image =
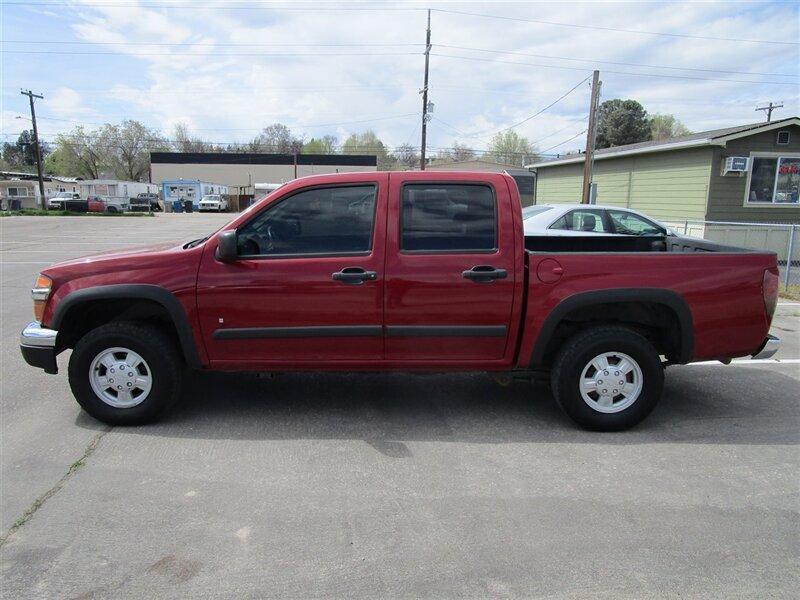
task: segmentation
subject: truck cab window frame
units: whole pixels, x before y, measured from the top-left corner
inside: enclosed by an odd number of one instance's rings
[[[498,252],[498,219],[497,196],[492,184],[481,182],[412,182],[403,184],[400,195],[399,238],[399,251],[404,254],[493,254]],[[487,196],[470,198],[468,194],[477,190],[488,192]],[[490,214],[491,232],[489,237],[485,221]],[[478,210],[469,215],[477,205]],[[472,242],[468,241],[469,237],[473,238]],[[477,214],[482,209],[482,214]]]
[[[372,253],[378,201],[378,184],[370,182],[353,184],[325,185],[301,188],[263,209],[237,228],[238,258],[248,260],[253,259],[257,260],[287,258],[331,257],[344,256],[366,256]],[[286,207],[301,196],[316,194],[317,198],[308,198],[304,200],[325,209],[333,208],[334,192],[344,193],[348,190],[359,190],[363,197],[351,202],[346,209],[349,211],[354,202],[365,202],[369,205],[364,209],[358,209],[360,215],[364,218],[362,236],[366,233],[367,238],[363,248],[307,248],[303,251],[296,245],[293,249],[287,242],[292,239],[298,241],[302,237],[303,227],[329,225],[325,222],[337,216],[328,214],[314,221],[303,219],[296,214],[292,214]],[[338,215],[340,231],[350,231],[354,222],[353,217],[358,215],[351,211],[348,215]],[[263,252],[262,245],[266,248],[272,245],[274,252]],[[326,200],[324,193],[329,191],[330,195]],[[271,226],[266,223],[271,220],[276,220]],[[356,243],[356,239],[349,242]]]

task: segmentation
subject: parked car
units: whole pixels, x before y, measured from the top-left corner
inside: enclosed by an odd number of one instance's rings
[[[130,209],[130,199],[126,197],[115,197],[108,196],[104,197],[106,204],[106,211],[110,213],[117,213],[128,212]]]
[[[351,173],[312,176],[291,181],[214,233],[187,243],[163,244],[64,261],[42,270],[32,291],[35,319],[21,333],[21,351],[28,364],[56,374],[56,355],[71,347],[68,375],[73,394],[85,411],[105,423],[131,425],[152,421],[179,398],[184,367],[221,371],[327,370],[332,371],[490,371],[503,378],[549,378],[555,398],[572,419],[591,430],[622,430],[647,417],[661,396],[665,366],[696,361],[773,356],[781,342],[767,333],[777,304],[778,273],[775,253],[737,249],[703,240],[673,236],[524,236],[519,196],[513,179],[506,174],[428,171]]]
[[[100,196],[87,196],[87,204],[88,212],[102,213],[106,211],[106,203],[104,199]]]
[[[556,205],[533,205],[522,209],[525,235],[535,235],[539,234],[572,236],[603,235],[675,235],[668,227],[634,210],[618,207],[581,204],[560,204]]]
[[[47,207],[51,210],[66,210],[65,205],[68,200],[78,201],[81,199],[80,194],[72,192],[60,192],[47,200]]]
[[[228,207],[227,199],[221,195],[204,195],[201,199],[198,205],[198,211],[215,211],[220,212],[227,211]]]
[[[147,211],[157,212],[161,211],[158,194],[150,193],[140,193],[134,198],[130,198],[130,210],[133,212],[149,212]]]

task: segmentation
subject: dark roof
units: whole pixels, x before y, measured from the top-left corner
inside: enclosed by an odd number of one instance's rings
[[[784,119],[768,122],[764,121],[731,127],[692,133],[687,135],[674,137],[661,140],[653,140],[631,144],[610,147],[596,150],[595,157],[636,150],[641,150],[674,144],[696,141],[700,142],[707,140],[711,141],[731,135],[745,133],[751,130],[756,131],[768,126],[772,128],[786,122],[794,125],[797,121],[798,117],[789,117]],[[555,163],[570,159],[582,159],[584,152],[574,155],[565,155],[545,161],[537,162],[536,166],[545,166],[551,162]]]
[[[768,125],[774,125],[784,121],[790,121],[795,119],[795,117],[784,119],[767,123],[763,121],[734,127],[723,128],[692,133],[687,135],[674,137],[661,140],[653,140],[637,143],[611,147],[597,150],[595,154],[602,154],[621,151],[681,142],[687,141],[707,139],[714,139],[731,135],[745,132],[752,129],[758,129]]]
[[[294,156],[290,154],[248,153],[192,153],[170,152],[150,152],[151,164],[228,164],[237,165],[241,164],[262,165],[294,165]],[[377,166],[377,155],[359,155],[339,154],[335,155],[319,154],[297,154],[297,165],[342,166]]]

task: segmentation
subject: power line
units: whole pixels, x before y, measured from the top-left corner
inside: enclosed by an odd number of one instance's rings
[[[556,148],[582,135],[586,133],[589,130],[585,129],[584,130],[573,136],[557,144],[550,147],[539,154],[544,154],[555,148]]]
[[[318,127],[333,126],[364,123],[402,118],[412,116],[416,116],[416,113],[405,113],[405,114],[385,116],[359,120],[329,123],[314,124],[295,126],[298,129]],[[94,122],[71,119],[67,119],[43,116],[40,116],[39,119],[63,122],[68,122],[80,125],[90,125],[103,126],[111,124],[106,122]],[[262,131],[265,127],[257,127],[255,128],[193,128],[192,131]]]
[[[273,53],[268,52],[256,53],[217,53],[213,55],[188,52],[169,52],[165,53],[143,52],[110,52],[99,51],[89,52],[79,51],[37,50],[3,50],[3,54],[46,55],[81,55],[85,56],[100,55],[113,55],[126,57],[149,56],[187,56],[201,58],[219,58],[233,56],[237,57],[282,56],[292,57],[297,56],[319,56],[323,57],[340,56],[419,56],[419,52],[359,52],[343,53],[321,52],[309,52],[305,53],[295,52]]]
[[[638,73],[608,70],[603,70],[604,74],[614,74],[618,75],[648,77],[677,79],[731,83],[740,83],[760,85],[785,85],[798,86],[797,82],[758,81],[746,80],[713,78],[649,73]],[[574,70],[586,72],[586,68],[562,66],[550,65],[485,58],[461,56],[455,55],[436,53],[432,53],[432,55],[446,58],[485,62],[495,62],[514,65],[527,66],[567,70]]]
[[[310,8],[291,6],[274,6],[270,0],[266,0],[266,3],[250,1],[242,5],[229,4],[225,3],[219,4],[200,4],[190,3],[174,4],[159,2],[137,3],[123,2],[119,3],[101,2],[94,2],[83,5],[79,8],[92,8],[96,7],[113,8],[152,8],[205,10],[242,10],[246,11],[261,10],[287,11],[294,12],[313,12],[326,11],[349,12],[409,12],[427,10],[422,8],[404,7],[350,7],[328,6],[316,6]],[[27,7],[34,6],[54,6],[66,8],[71,6],[63,2],[40,2],[10,1],[6,0],[2,4],[9,5],[19,5]]]
[[[211,42],[110,42],[80,41],[60,41],[1,40],[0,43],[5,44],[58,45],[81,45],[104,46],[146,46],[169,47],[173,46],[190,47],[194,46],[205,47],[420,47],[425,45],[421,43],[345,43],[261,43],[257,42],[241,43]]]
[[[724,37],[707,36],[683,33],[658,32],[643,30],[634,30],[593,25],[588,25],[550,21],[538,19],[523,18],[477,13],[447,9],[430,9],[436,12],[496,19],[575,28],[618,32],[642,35],[649,35],[706,40],[785,45],[800,45],[800,42],[792,41],[748,39]]]
[[[607,61],[596,59],[590,59],[538,54],[501,50],[476,48],[439,44],[433,44],[437,47],[459,50],[512,55],[570,61],[577,62],[585,62],[637,67],[647,68],[716,73],[779,77],[800,77],[798,74],[776,73],[769,73],[742,71],[737,71],[717,69],[692,67],[684,67],[623,62]]]
[[[512,125],[494,132],[495,134],[504,132],[512,129],[540,115],[565,98],[588,80],[590,76],[588,76],[558,98],[546,106],[535,113]],[[485,131],[473,132],[479,134],[492,130],[483,130]]]

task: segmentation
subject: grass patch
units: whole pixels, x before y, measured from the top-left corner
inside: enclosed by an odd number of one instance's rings
[[[106,217],[140,217],[153,216],[153,214],[146,212],[141,212],[115,213],[105,212],[101,213],[97,212],[78,212],[62,210],[23,209],[14,211],[0,211],[0,217],[19,216],[83,216]]]
[[[789,284],[788,288],[782,282],[779,287],[779,296],[784,299],[787,299],[796,301],[800,301],[800,284]]]
[[[54,486],[38,497],[33,502],[14,522],[8,530],[0,536],[0,548],[6,543],[11,535],[26,524],[42,506],[45,502],[59,492],[70,478],[81,468],[86,465],[86,460],[91,456],[97,447],[100,441],[112,427],[106,426],[101,432],[94,436],[88,445],[84,450],[80,458],[71,464],[67,471]]]

